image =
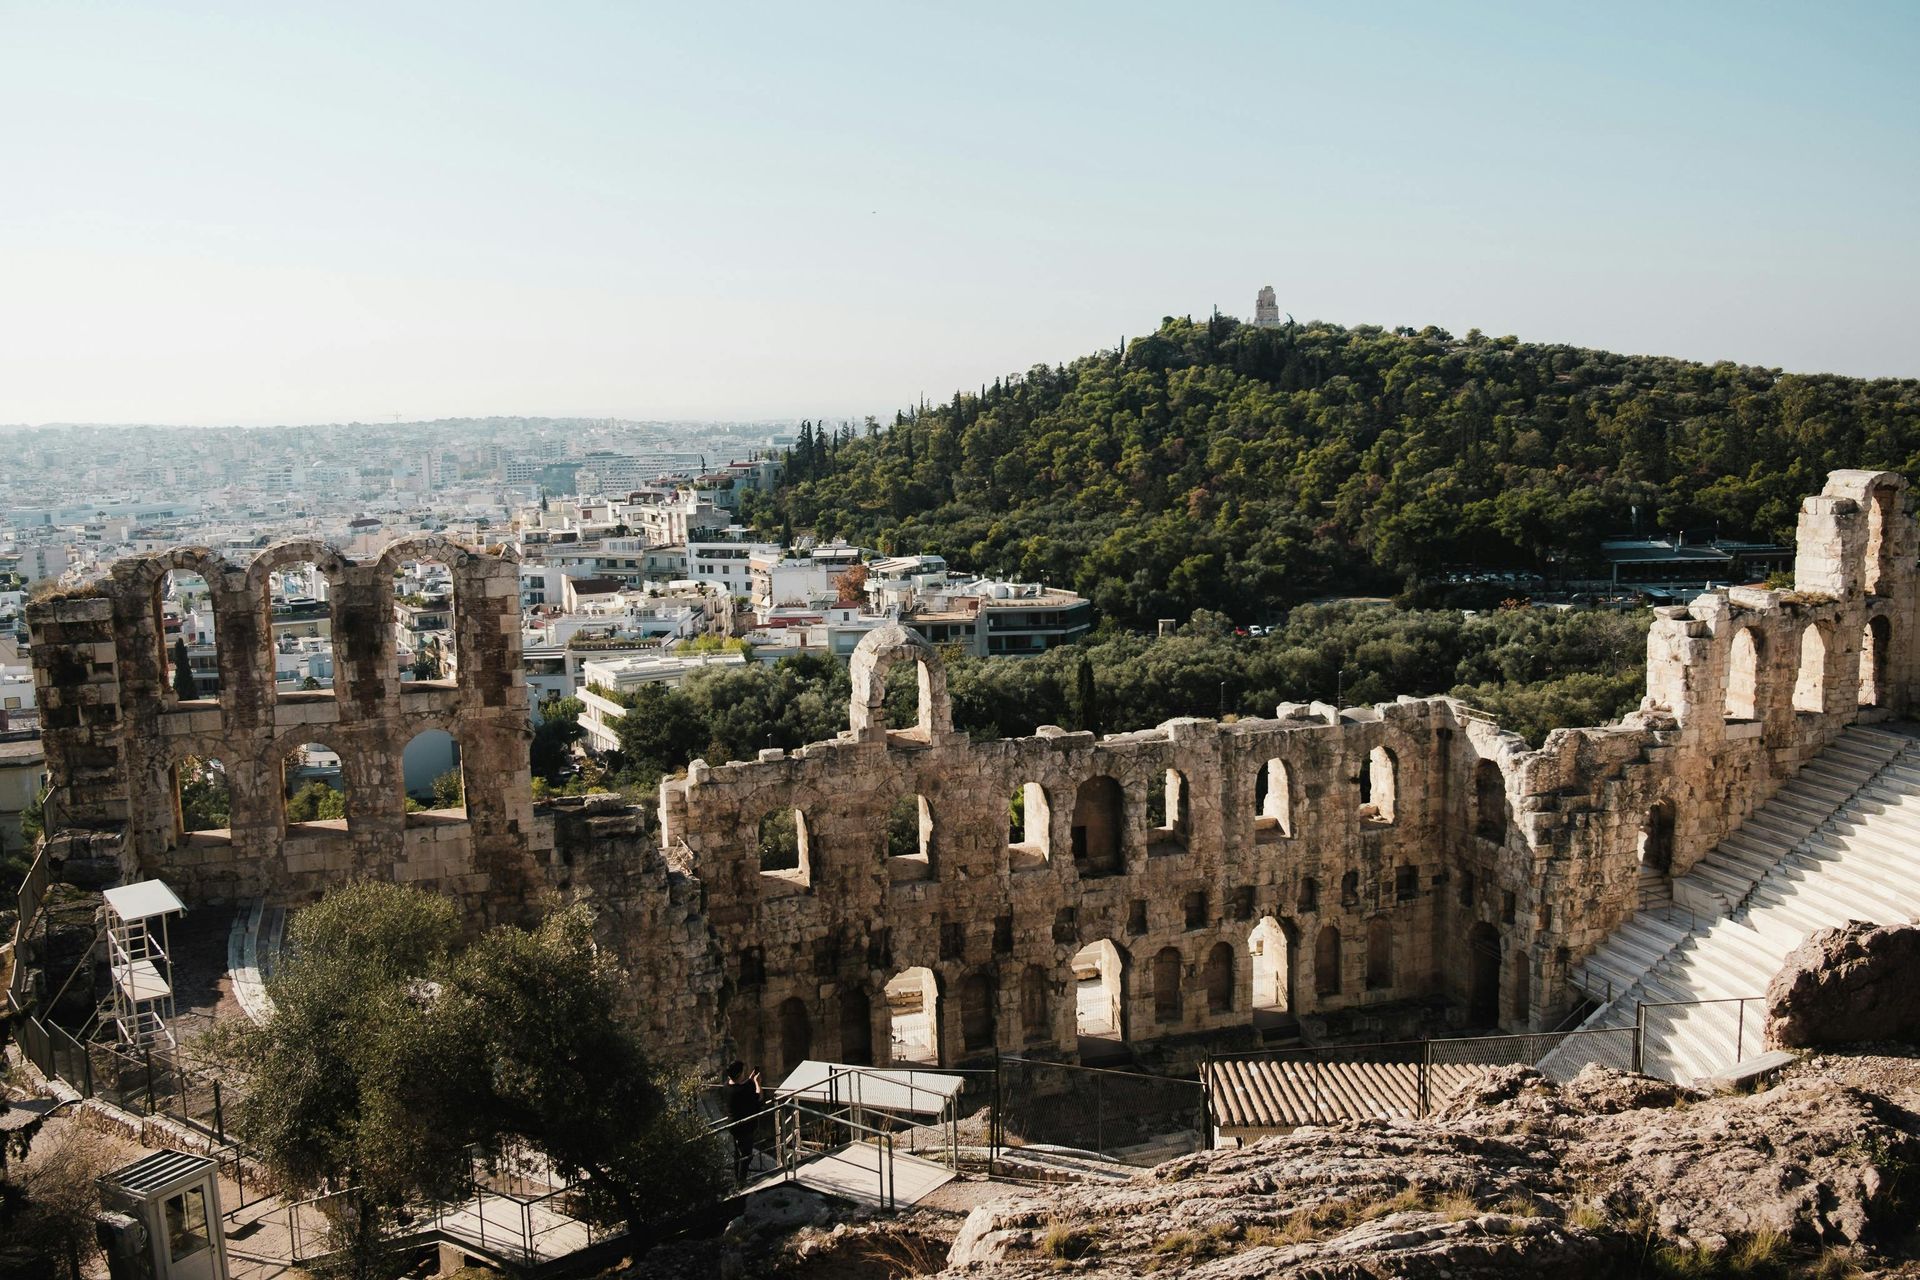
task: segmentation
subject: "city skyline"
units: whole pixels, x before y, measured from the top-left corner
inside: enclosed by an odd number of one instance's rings
[[[1151,330],[1163,314],[1252,314],[1256,289],[1274,284],[1282,313],[1350,325],[1433,325],[1606,349],[1866,376],[1920,375],[1908,337],[1920,316],[1919,177],[1896,160],[1920,144],[1920,92],[1910,76],[1920,14],[1891,4],[1843,5],[1812,14],[1641,5],[1553,16],[1507,5],[1347,14],[1235,4],[1177,16],[1149,9],[971,7],[964,16],[842,5],[824,14],[751,7],[723,25],[695,11],[520,10],[497,5],[272,13],[159,4],[132,9],[30,7],[12,12],[0,74],[10,162],[20,196],[0,214],[0,421],[253,426],[525,414],[707,422],[879,415],[1041,363],[1063,362]]]

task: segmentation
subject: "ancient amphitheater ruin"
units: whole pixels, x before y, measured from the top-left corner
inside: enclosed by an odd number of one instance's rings
[[[835,739],[722,766],[699,762],[661,786],[657,818],[609,797],[532,802],[515,559],[430,538],[398,542],[377,561],[355,562],[320,544],[279,544],[242,566],[195,548],[123,561],[97,589],[37,603],[30,614],[53,792],[48,809],[52,860],[110,860],[123,878],[162,877],[189,903],[301,903],[347,876],[392,877],[456,897],[475,922],[527,917],[551,890],[588,897],[633,980],[632,999],[663,1053],[709,1064],[735,1053],[778,1067],[803,1057],[955,1063],[1000,1050],[1054,1056],[1243,1034],[1258,1018],[1308,1018],[1444,1000],[1462,1025],[1548,1029],[1591,1000],[1596,1024],[1749,915],[1813,840],[1896,810],[1885,790],[1906,784],[1906,738],[1858,726],[1910,714],[1914,697],[1916,521],[1903,477],[1842,470],[1802,506],[1794,591],[1735,588],[1657,611],[1648,639],[1646,703],[1620,724],[1555,732],[1539,751],[1450,698],[1409,698],[1365,709],[1286,703],[1267,719],[1185,719],[1105,737],[1047,727],[1024,739],[974,741],[954,729],[938,655],[898,626],[870,634],[854,657],[849,727]],[[324,693],[275,691],[267,574],[299,560],[328,579],[337,687]],[[403,560],[440,560],[453,571],[456,678],[403,683],[393,661],[391,576]],[[219,698],[181,702],[167,679],[155,594],[173,568],[206,578],[221,635]],[[397,779],[406,743],[427,728],[459,741],[465,808],[409,814]],[[288,822],[283,767],[307,742],[337,751],[350,796],[344,820]],[[175,767],[189,756],[223,761],[233,797],[230,830],[183,832]],[[902,663],[918,669],[918,724],[889,729],[880,707],[889,671]],[[758,837],[764,818],[793,814],[792,864],[763,868]],[[889,815],[904,802],[918,815],[918,841],[889,851]]]

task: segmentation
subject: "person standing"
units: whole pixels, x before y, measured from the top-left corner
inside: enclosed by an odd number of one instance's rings
[[[726,1103],[735,1155],[734,1169],[736,1184],[745,1186],[754,1153],[760,1148],[763,1125],[764,1096],[758,1071],[749,1071],[743,1061],[735,1060],[726,1067]]]

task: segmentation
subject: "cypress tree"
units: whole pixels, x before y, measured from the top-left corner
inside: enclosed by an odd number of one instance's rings
[[[197,687],[190,666],[187,647],[183,637],[176,637],[171,651],[172,681],[178,700],[190,701],[198,698]]]

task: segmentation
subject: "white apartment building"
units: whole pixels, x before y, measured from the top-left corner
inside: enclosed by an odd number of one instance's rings
[[[593,751],[610,751],[619,749],[617,725],[626,713],[625,706],[595,691],[601,689],[618,694],[629,693],[645,684],[679,685],[690,673],[711,668],[743,667],[746,658],[737,652],[680,657],[666,654],[596,660],[585,664],[585,686],[577,693],[584,707],[577,720],[583,729],[583,744]]]

